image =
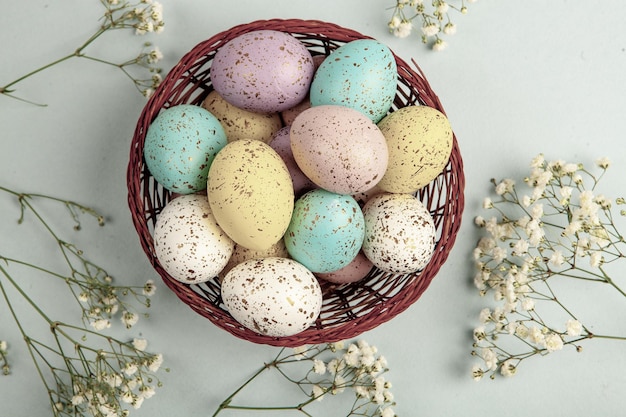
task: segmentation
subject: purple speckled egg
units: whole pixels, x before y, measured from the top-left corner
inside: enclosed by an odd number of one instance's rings
[[[383,177],[388,165],[388,152],[387,143],[384,136],[376,124],[361,112],[348,107],[333,105],[321,105],[307,109],[298,115],[291,126],[290,133],[292,150],[295,160],[304,174],[320,187],[332,192],[342,194],[356,194],[373,188]]]
[[[212,62],[210,75],[213,87],[226,101],[239,108],[262,113],[279,112],[295,106],[306,98],[314,73],[314,63],[311,55],[303,43],[290,34],[273,30],[259,30],[243,34],[231,40],[218,50]]]
[[[291,176],[295,195],[297,197],[317,187],[301,170],[294,159],[291,147],[290,132],[290,126],[285,126],[277,132],[269,143],[269,144],[281,157],[285,163]]]

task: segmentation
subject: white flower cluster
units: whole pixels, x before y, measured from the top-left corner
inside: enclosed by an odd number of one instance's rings
[[[413,20],[420,19],[421,39],[423,43],[431,43],[432,50],[439,51],[444,50],[447,46],[447,42],[441,38],[441,34],[452,35],[456,33],[457,28],[455,24],[451,21],[449,13],[451,9],[458,11],[462,14],[466,14],[468,10],[465,3],[472,3],[477,0],[462,0],[460,2],[453,2],[442,0],[432,0],[430,10],[423,0],[396,0],[392,16],[388,23],[389,30],[395,37],[404,38],[410,36],[414,28]]]
[[[153,280],[148,280],[144,286],[140,289],[128,286],[119,286],[113,285],[113,279],[107,274],[74,274],[76,279],[67,281],[73,291],[75,286],[81,289],[76,298],[81,302],[84,318],[94,330],[100,331],[111,327],[111,319],[119,313],[121,308],[120,320],[128,330],[137,323],[139,318],[139,314],[129,311],[130,306],[123,297],[130,295],[146,307],[150,306],[150,297],[155,293],[156,287]],[[101,279],[100,275],[105,275]]]
[[[545,355],[562,349],[564,345],[570,344],[580,349],[576,343],[594,336],[578,320],[573,309],[567,308],[555,293],[552,277],[558,277],[572,284],[576,282],[592,282],[609,283],[624,295],[603,269],[604,264],[624,256],[618,247],[625,241],[616,229],[611,213],[611,201],[604,196],[593,192],[602,175],[596,177],[581,164],[567,162],[560,160],[546,161],[543,155],[538,155],[531,163],[530,175],[523,180],[529,187],[527,193],[520,194],[513,179],[507,179],[494,183],[497,200],[486,198],[482,207],[498,214],[487,219],[480,216],[474,222],[485,232],[474,251],[476,270],[474,282],[481,295],[492,294],[498,306],[483,309],[479,315],[480,325],[474,331],[474,355],[483,359],[483,364],[475,366],[472,373],[475,379],[480,379],[486,374],[495,375],[498,371],[505,376],[514,375],[521,361],[536,354]],[[561,317],[555,320],[556,324],[548,323],[548,316],[538,312],[538,303],[550,303],[560,311]],[[603,174],[610,165],[606,157],[595,162]],[[518,341],[522,352],[515,354],[515,348],[502,340]]]
[[[8,352],[8,345],[6,341],[2,340],[0,340],[0,362],[2,369],[2,375],[6,375],[10,374],[10,366],[7,358]]]
[[[328,394],[337,395],[350,388],[355,394],[357,398],[350,415],[361,415],[389,417],[395,416],[392,406],[394,405],[394,397],[390,389],[392,384],[384,378],[383,373],[387,371],[387,362],[384,356],[378,354],[378,349],[362,339],[345,347],[343,342],[328,345],[328,349],[333,352],[332,356],[324,360],[320,359],[318,350],[305,347],[296,349],[297,358],[307,358],[313,362],[312,368],[306,378],[307,383],[312,385],[311,398],[320,401]],[[316,352],[312,357],[311,352]]]
[[[55,404],[55,415],[66,415],[76,415],[86,413],[93,416],[112,417],[127,416],[130,412],[125,409],[126,405],[136,409],[140,408],[144,401],[152,397],[155,393],[155,381],[158,381],[154,375],[161,367],[164,357],[160,354],[152,354],[144,353],[143,349],[148,345],[144,339],[136,339],[131,343],[118,345],[117,350],[109,351],[98,351],[94,359],[89,360],[85,353],[81,354],[78,365],[93,370],[90,374],[78,373],[73,373],[71,387],[62,384],[56,388],[59,395]],[[160,382],[156,382],[156,386],[160,386]]]
[[[151,32],[160,33],[164,30],[163,13],[163,8],[161,3],[151,0],[142,0],[136,4],[132,4],[127,1],[113,0],[106,0],[105,6],[107,6],[108,12],[108,16],[111,22],[115,22],[115,25],[119,27],[126,27],[131,26],[134,28],[137,35],[144,35]],[[121,17],[113,16],[121,13]]]

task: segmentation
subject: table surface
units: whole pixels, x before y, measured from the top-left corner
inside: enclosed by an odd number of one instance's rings
[[[386,356],[399,416],[550,415],[554,416],[621,415],[626,407],[626,357],[623,342],[599,340],[586,341],[582,353],[569,349],[525,362],[514,378],[473,382],[469,372],[476,359],[472,357],[472,330],[478,323],[478,312],[489,303],[472,288],[473,265],[471,254],[479,234],[471,220],[482,211],[482,199],[490,193],[489,179],[525,176],[530,159],[542,152],[549,158],[592,164],[598,157],[609,156],[613,164],[604,181],[605,193],[614,197],[625,194],[626,154],[623,147],[626,101],[626,2],[609,0],[594,4],[569,0],[481,1],[470,4],[467,16],[452,15],[459,29],[444,52],[431,52],[416,35],[403,39],[393,38],[386,28],[392,1],[347,0],[306,2],[289,0],[222,2],[162,0],[166,31],[150,38],[164,53],[163,68],[168,69],[198,42],[238,24],[266,18],[297,18],[330,21],[379,39],[405,60],[415,59],[442,102],[459,141],[467,184],[463,222],[450,257],[421,299],[394,319],[360,336]],[[161,373],[163,387],[132,416],[206,416],[255,369],[276,354],[276,348],[241,341],[192,312],[165,287],[147,261],[135,233],[126,202],[126,168],[132,132],[145,101],[117,70],[73,59],[19,84],[21,95],[49,104],[44,108],[0,97],[1,150],[0,155],[0,184],[20,191],[46,193],[66,197],[94,206],[107,215],[108,225],[71,235],[91,257],[108,266],[110,272],[124,282],[138,284],[154,278],[158,287],[149,316],[125,335],[148,338],[150,350],[163,353],[170,373]],[[33,0],[26,2],[3,1],[0,25],[2,60],[0,84],[72,50],[95,27],[101,8],[98,2]],[[0,414],[7,417],[51,415],[44,392],[5,307],[0,302],[0,338],[12,344],[13,376],[0,378]],[[28,256],[43,262],[53,262],[51,250],[31,234],[33,226],[14,224],[20,210],[3,195],[0,205],[0,252]],[[624,331],[623,300],[607,300],[600,294],[576,294],[577,309],[602,311],[601,318]],[[105,41],[94,47],[106,51],[134,51],[141,44],[128,33],[113,47]],[[27,286],[37,293],[42,287],[53,301],[55,292],[67,290],[34,280]],[[315,404],[321,415],[340,416],[331,400]],[[52,313],[63,317],[65,305],[51,304]],[[265,393],[264,387],[251,390],[251,397]],[[250,414],[230,412],[229,416]]]

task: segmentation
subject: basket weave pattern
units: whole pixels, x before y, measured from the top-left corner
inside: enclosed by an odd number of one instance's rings
[[[339,285],[321,281],[324,298],[321,314],[313,326],[297,335],[280,338],[259,335],[245,328],[233,319],[225,309],[220,296],[220,286],[217,278],[201,284],[190,285],[181,283],[168,275],[156,259],[152,233],[157,216],[171,197],[171,193],[159,185],[150,174],[143,159],[143,147],[148,128],[161,109],[180,104],[200,104],[212,89],[209,74],[211,62],[217,50],[227,42],[244,33],[255,30],[268,29],[288,32],[304,43],[311,53],[328,55],[339,46],[353,40],[371,38],[357,32],[321,21],[272,19],[258,21],[237,26],[203,41],[186,54],[168,74],[142,111],[132,140],[127,175],[129,209],[142,246],[151,263],[164,282],[184,303],[219,327],[238,337],[255,343],[291,347],[350,339],[393,318],[419,299],[446,260],[455,240],[461,221],[464,204],[464,186],[463,163],[455,136],[450,160],[443,172],[430,184],[416,194],[434,217],[437,234],[437,242],[432,258],[423,270],[415,274],[397,275],[385,273],[374,268],[364,279],[356,283]],[[432,90],[416,63],[412,62],[414,68],[396,56],[398,75],[398,87],[392,110],[411,105],[427,105],[445,113],[438,98]]]

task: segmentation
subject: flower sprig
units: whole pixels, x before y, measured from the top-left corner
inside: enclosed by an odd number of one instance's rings
[[[85,253],[74,244],[63,239],[50,226],[35,204],[36,200],[48,200],[62,205],[69,213],[74,223],[74,230],[81,230],[80,213],[85,214],[94,218],[101,227],[105,224],[105,218],[93,209],[75,202],[45,195],[22,193],[0,186],[0,191],[16,198],[20,208],[18,223],[22,223],[28,214],[33,215],[56,243],[61,258],[67,267],[67,271],[59,272],[30,263],[25,260],[7,256],[0,253],[0,260],[7,265],[21,266],[57,279],[66,284],[80,308],[84,324],[91,326],[95,330],[102,330],[111,326],[111,319],[118,318],[128,329],[138,322],[139,315],[132,303],[137,302],[144,307],[150,307],[150,297],[155,293],[156,287],[153,280],[149,280],[142,286],[116,285],[110,274],[101,266],[86,258]]]
[[[11,371],[10,370],[10,364],[8,360],[8,345],[6,341],[2,340],[0,340],[0,363],[3,375],[9,375]]]
[[[103,57],[92,55],[87,52],[88,47],[104,34],[113,30],[131,29],[137,35],[144,35],[150,33],[161,33],[165,25],[163,19],[163,9],[161,3],[151,0],[141,0],[135,3],[124,0],[99,0],[104,8],[104,13],[100,19],[101,23],[95,32],[72,52],[47,64],[27,73],[8,83],[0,86],[0,94],[19,100],[38,105],[45,106],[15,95],[15,85],[47,69],[74,58],[81,58],[114,67],[120,70],[132,81],[134,85],[144,96],[149,97],[161,81],[161,69],[155,65],[164,57],[158,47],[154,46],[149,42],[144,43],[138,55],[123,62],[113,62]],[[130,69],[135,66],[146,69],[150,75],[149,77],[137,76]]]
[[[392,16],[388,22],[388,26],[391,33],[396,37],[403,38],[410,36],[413,32],[415,19],[419,21],[421,40],[424,44],[430,44],[431,48],[436,51],[443,51],[447,46],[447,42],[442,38],[442,34],[449,35],[454,35],[457,30],[457,26],[452,21],[450,15],[451,11],[455,11],[462,14],[467,14],[468,10],[467,3],[473,3],[477,0],[445,1],[447,0],[432,0],[429,5],[422,0],[396,0],[395,5],[390,8],[393,9]]]
[[[472,374],[477,381],[487,374],[493,379],[498,372],[505,377],[516,373],[522,361],[535,356],[545,356],[569,346],[582,352],[581,342],[595,338],[626,340],[626,335],[595,334],[567,301],[557,293],[559,288],[586,290],[588,285],[604,285],[626,298],[625,283],[614,280],[609,273],[609,265],[626,258],[626,241],[618,229],[611,199],[597,192],[597,186],[610,164],[607,158],[597,159],[596,164],[599,174],[587,169],[580,163],[569,163],[562,160],[546,161],[543,155],[538,155],[531,163],[530,175],[525,178],[526,192],[519,190],[514,180],[493,181],[497,198],[486,197],[483,208],[496,213],[488,219],[478,216],[474,222],[485,234],[479,241],[474,251],[476,270],[474,283],[482,296],[492,294],[496,303],[495,307],[484,308],[479,315],[480,325],[473,330],[474,348],[472,354],[482,359],[482,364],[473,366]],[[614,201],[620,206],[626,203],[622,197]]]
[[[310,404],[316,401],[320,401],[329,396],[335,396],[345,392],[351,392],[355,400],[346,416],[374,416],[391,417],[396,416],[392,408],[395,404],[393,395],[390,390],[392,384],[383,376],[388,370],[386,358],[378,353],[377,348],[362,340],[346,345],[342,342],[305,346],[291,350],[283,348],[273,360],[265,364],[244,383],[221,403],[213,415],[215,417],[223,410],[232,409],[265,411],[294,410],[308,416],[312,416],[304,409]],[[260,406],[245,406],[233,404],[234,397],[264,372],[272,369],[277,370],[286,381],[297,386],[303,395],[304,400],[294,405]]]
[[[115,285],[105,269],[88,260],[79,248],[63,239],[52,227],[37,204],[43,200],[62,206],[72,219],[75,231],[81,229],[81,216],[92,216],[100,226],[104,226],[104,217],[91,208],[71,201],[45,195],[20,193],[1,186],[0,191],[16,199],[20,208],[19,224],[33,217],[56,244],[67,271],[55,271],[26,260],[0,255],[0,292],[20,332],[39,375],[46,389],[54,416],[83,416],[121,417],[128,415],[128,407],[139,408],[145,399],[150,398],[161,383],[155,375],[163,361],[162,355],[145,352],[148,343],[143,338],[125,341],[102,334],[100,330],[110,327],[112,317],[118,317],[127,329],[137,323],[138,315],[133,304],[137,302],[144,307],[150,307],[149,296],[155,293],[155,284],[150,280],[140,287]],[[79,326],[53,319],[33,297],[28,294],[21,283],[23,277],[40,274],[57,279],[66,285],[77,302],[82,315],[83,326]],[[43,322],[43,329],[52,334],[52,341],[34,334],[29,327],[37,327],[32,321],[27,324],[20,319],[10,288],[16,292]],[[0,360],[4,360],[4,369],[8,374],[9,366],[6,357],[6,343],[0,343]]]

